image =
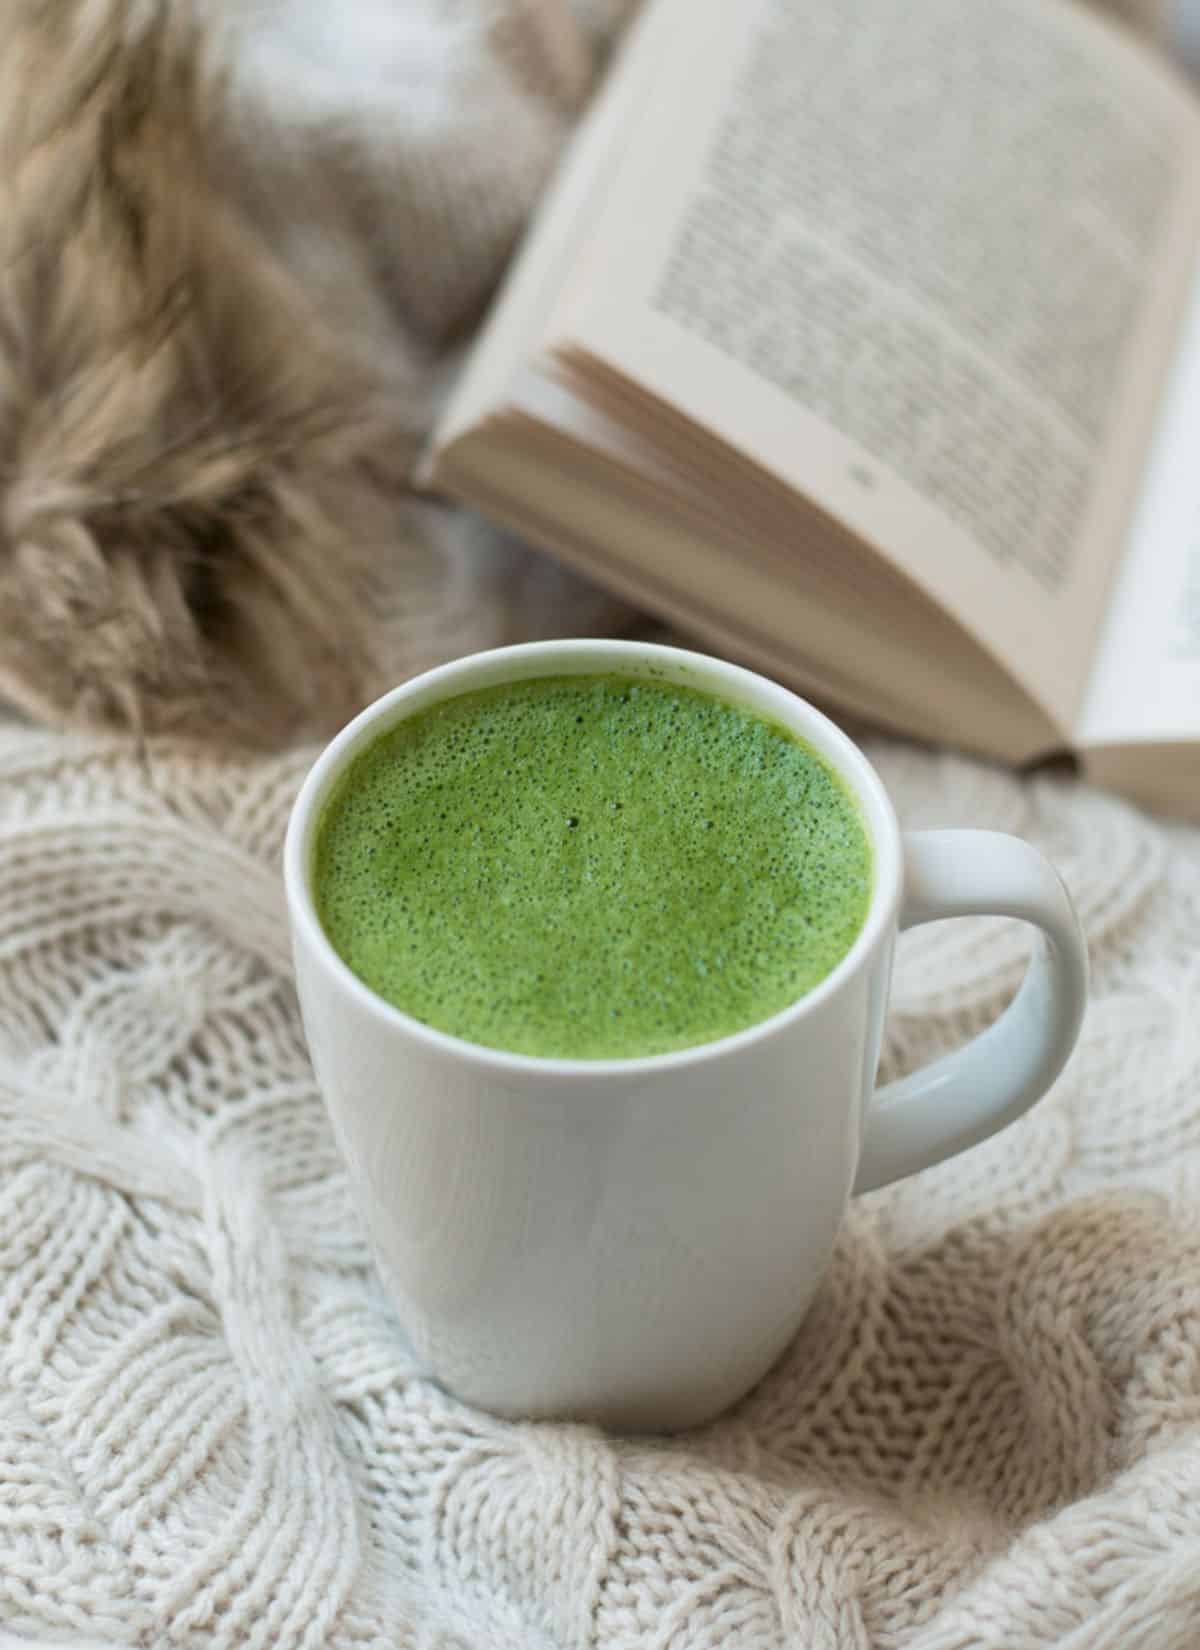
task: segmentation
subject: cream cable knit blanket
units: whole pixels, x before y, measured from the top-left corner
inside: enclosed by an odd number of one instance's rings
[[[625,1647],[827,1650],[1196,1650],[1200,1636],[1200,996],[1200,831],[1161,827],[1116,801],[1049,778],[1033,783],[889,743],[872,750],[908,824],[985,824],[1029,835],[1057,859],[1079,903],[1095,959],[1095,992],[1081,1048],[1050,1098],[1021,1123],[974,1153],[855,1206],[820,1301],[783,1362],[736,1411],[707,1430],[671,1441],[622,1441],[577,1427],[504,1424],[454,1402],[421,1375],[378,1289],[305,1055],[292,995],[277,863],[285,817],[307,757],[251,763],[190,750],[7,734],[0,752],[0,1629],[60,1645],[517,1650]],[[996,1012],[1022,966],[1024,936],[1005,922],[972,921],[919,930],[903,942],[886,1064],[890,1074],[950,1045]]]
[[[739,1409],[706,1431],[669,1442],[612,1440],[581,1428],[505,1425],[453,1402],[423,1377],[378,1289],[308,1066],[292,996],[277,864],[284,819],[307,756],[252,762],[176,745],[148,748],[11,731],[0,738],[0,1644],[192,1650],[581,1650],[585,1647],[767,1650],[1197,1650],[1200,1630],[1200,832],[1156,825],[1116,801],[1050,779],[1026,784],[983,767],[882,743],[873,749],[908,824],[986,824],[1027,834],[1054,855],[1076,893],[1094,952],[1095,992],[1081,1048],[1051,1097],[1022,1123],[975,1153],[855,1206],[823,1294],[789,1354]],[[950,1045],[996,1012],[1021,970],[1024,938],[1002,922],[921,929],[902,943],[885,1076]],[[412,619],[423,650],[435,656],[581,622],[566,582],[487,554],[462,564]],[[600,32],[621,7],[581,4]],[[556,0],[519,0],[523,17],[553,13]]]

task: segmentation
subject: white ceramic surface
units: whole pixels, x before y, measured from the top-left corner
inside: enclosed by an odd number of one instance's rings
[[[823,1274],[849,1195],[916,1171],[984,1138],[1026,1110],[1053,1082],[1075,1043],[1086,996],[1086,949],[1063,883],[1041,855],[1018,839],[989,832],[937,831],[901,836],[884,788],[859,749],[817,710],[768,680],[706,656],[631,642],[536,642],[472,656],[405,683],[364,711],[320,755],[298,797],[287,834],[285,872],[300,1001],[315,1070],[371,1234],[383,1278],[419,1354],[450,1390],[501,1415],[577,1417],[628,1430],[673,1429],[700,1422],[729,1405],[764,1373],[798,1327]],[[531,1058],[494,1051],[434,1031],[377,998],[333,953],[315,914],[308,881],[314,831],[331,784],[353,754],[397,721],[442,698],[496,683],[549,674],[618,672],[684,683],[747,706],[795,730],[836,766],[857,796],[872,840],[876,885],[866,924],[849,954],[817,988],[772,1019],[718,1042],[644,1059],[582,1062]],[[1039,930],[1024,987],[998,1023],[962,1050],[873,1095],[897,927],[969,912],[998,912],[1024,918]]]

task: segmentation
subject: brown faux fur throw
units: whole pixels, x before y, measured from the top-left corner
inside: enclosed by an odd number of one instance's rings
[[[451,513],[406,498],[404,485],[447,348],[479,311],[563,138],[589,77],[588,32],[564,8],[371,0],[4,0],[0,51],[0,691],[38,716],[153,731],[181,727],[271,742],[335,724],[380,685],[380,607],[441,577],[464,528]]]

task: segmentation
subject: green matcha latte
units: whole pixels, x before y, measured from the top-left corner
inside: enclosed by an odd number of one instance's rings
[[[780,727],[704,693],[648,680],[606,675],[545,678],[464,694],[404,720],[355,757],[336,785],[319,821],[312,867],[316,904],[325,932],[344,962],[378,995],[427,1025],[476,1043],[527,1055],[584,1059],[647,1056],[720,1039],[775,1014],[816,986],[848,952],[865,919],[872,888],[871,852],[858,808],[834,771],[815,751]]]

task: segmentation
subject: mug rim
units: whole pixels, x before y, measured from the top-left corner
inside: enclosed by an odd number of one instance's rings
[[[570,638],[516,644],[467,654],[414,676],[371,701],[326,743],[307,772],[289,814],[283,853],[284,885],[295,946],[303,940],[340,987],[375,1017],[440,1056],[460,1060],[499,1076],[552,1080],[648,1077],[734,1055],[800,1021],[838,991],[867,962],[897,919],[902,888],[901,836],[892,803],[873,765],[853,740],[827,716],[791,690],[754,671],[711,655],[664,644],[601,638]],[[734,1033],[674,1050],[631,1057],[569,1058],[524,1054],[480,1044],[426,1024],[380,996],[338,955],[318,916],[311,886],[311,844],[321,807],[332,786],[361,747],[399,723],[425,707],[480,687],[561,674],[597,675],[640,664],[662,667],[650,677],[675,681],[694,672],[696,690],[727,698],[759,715],[772,718],[810,743],[834,768],[863,815],[872,849],[873,884],[867,915],[848,951],[821,981],[779,1011]]]

